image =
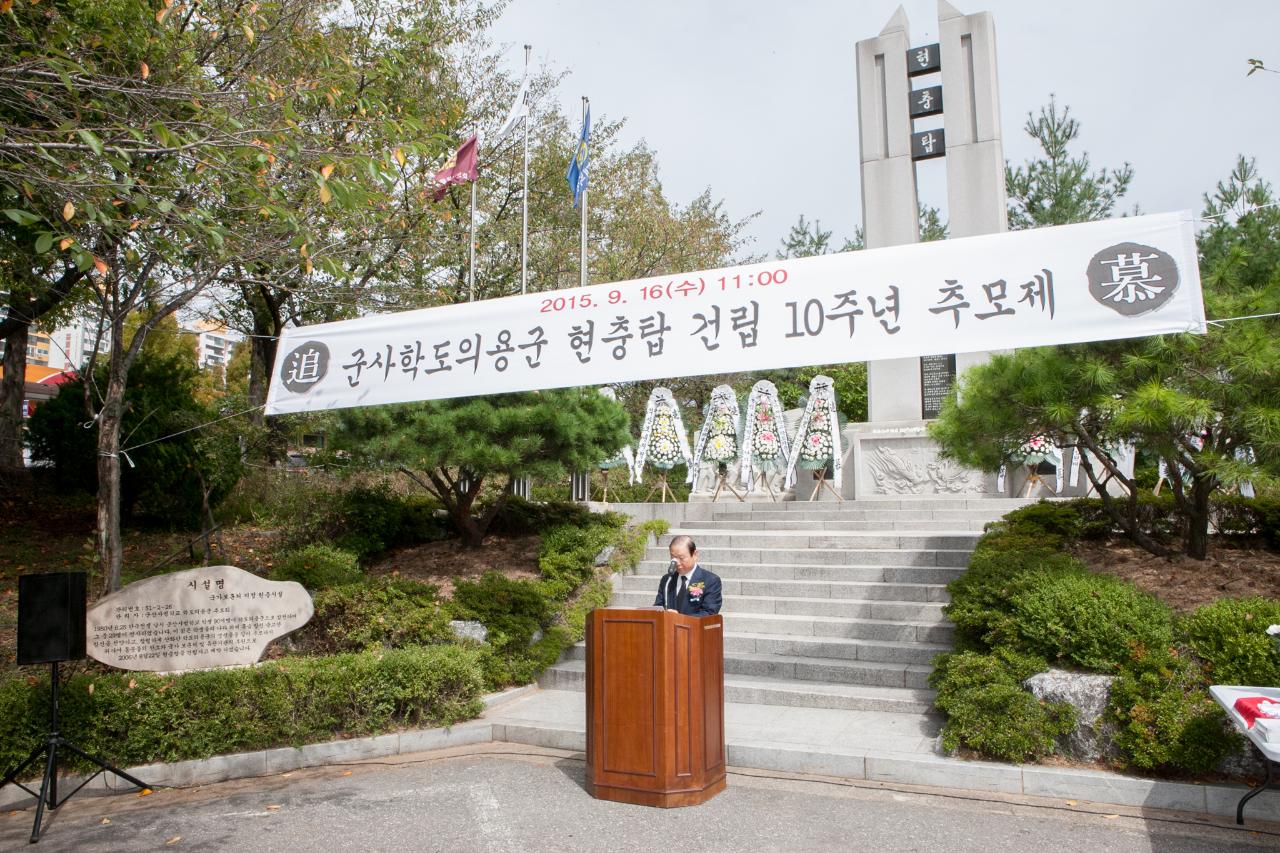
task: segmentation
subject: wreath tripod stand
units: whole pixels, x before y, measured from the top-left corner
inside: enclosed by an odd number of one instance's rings
[[[717,465],[718,481],[712,499],[713,503],[717,501],[720,494],[724,488],[728,488],[740,502],[745,502],[745,498],[728,482],[727,471],[727,464],[722,462]]]
[[[26,760],[0,781],[0,787],[12,783],[38,798],[34,822],[30,842],[35,844],[39,841],[45,808],[55,810],[101,773],[110,772],[140,788],[147,789],[146,784],[124,771],[81,749],[62,735],[59,729],[59,707],[60,685],[59,662],[51,662],[51,699],[49,731],[44,742],[33,750]],[[57,770],[59,751],[67,751],[100,768],[59,800]],[[39,759],[45,755],[43,780],[38,792],[16,780]]]
[[[667,501],[668,494],[673,502],[677,500],[669,486],[667,476],[667,471],[663,470],[660,475],[658,484],[653,487],[645,498],[646,503],[650,501],[655,492],[661,489],[662,499],[663,504]]]
[[[815,478],[818,481],[811,496],[808,501],[817,501],[821,491],[824,487],[835,497],[838,502],[843,502],[843,497],[837,492],[826,478],[828,467],[824,466],[819,470],[814,471]]]
[[[760,485],[762,485],[768,492],[772,502],[776,502],[777,498],[771,484],[769,473],[768,471],[761,470],[758,476]]]

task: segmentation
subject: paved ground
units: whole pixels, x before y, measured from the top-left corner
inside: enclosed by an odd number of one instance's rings
[[[80,852],[165,849],[260,851],[554,851],[731,851],[754,850],[999,851],[1051,850],[1197,852],[1280,850],[1280,826],[1257,824],[1243,830],[1197,817],[1129,809],[1118,813],[1090,812],[1073,802],[887,787],[879,784],[779,777],[755,772],[731,773],[728,790],[702,806],[664,811],[599,801],[584,793],[582,755],[501,743],[180,790],[163,790],[151,795],[78,796],[59,809],[48,822],[38,850]],[[0,815],[0,850],[27,848],[33,809]]]

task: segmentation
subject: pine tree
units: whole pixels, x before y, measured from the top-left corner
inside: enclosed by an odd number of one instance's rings
[[[592,389],[565,389],[346,410],[340,415],[341,430],[334,444],[372,463],[394,466],[441,502],[466,546],[478,547],[494,518],[505,504],[510,492],[505,488],[478,518],[472,510],[484,484],[493,478],[554,478],[569,470],[586,470],[614,453],[629,440],[627,417],[621,406]]]

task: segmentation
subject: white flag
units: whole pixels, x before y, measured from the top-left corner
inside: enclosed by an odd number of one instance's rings
[[[494,143],[499,141],[514,129],[518,123],[528,115],[527,98],[529,78],[526,70],[513,103],[505,120],[493,138]]]

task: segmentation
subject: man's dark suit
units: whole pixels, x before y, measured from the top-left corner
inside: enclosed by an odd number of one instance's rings
[[[655,606],[670,606],[682,614],[694,616],[709,616],[719,613],[722,603],[722,588],[721,579],[715,574],[697,565],[690,574],[688,585],[689,589],[702,589],[701,595],[691,595],[687,592],[680,594],[679,574],[666,575],[661,579],[657,596],[654,603]]]

